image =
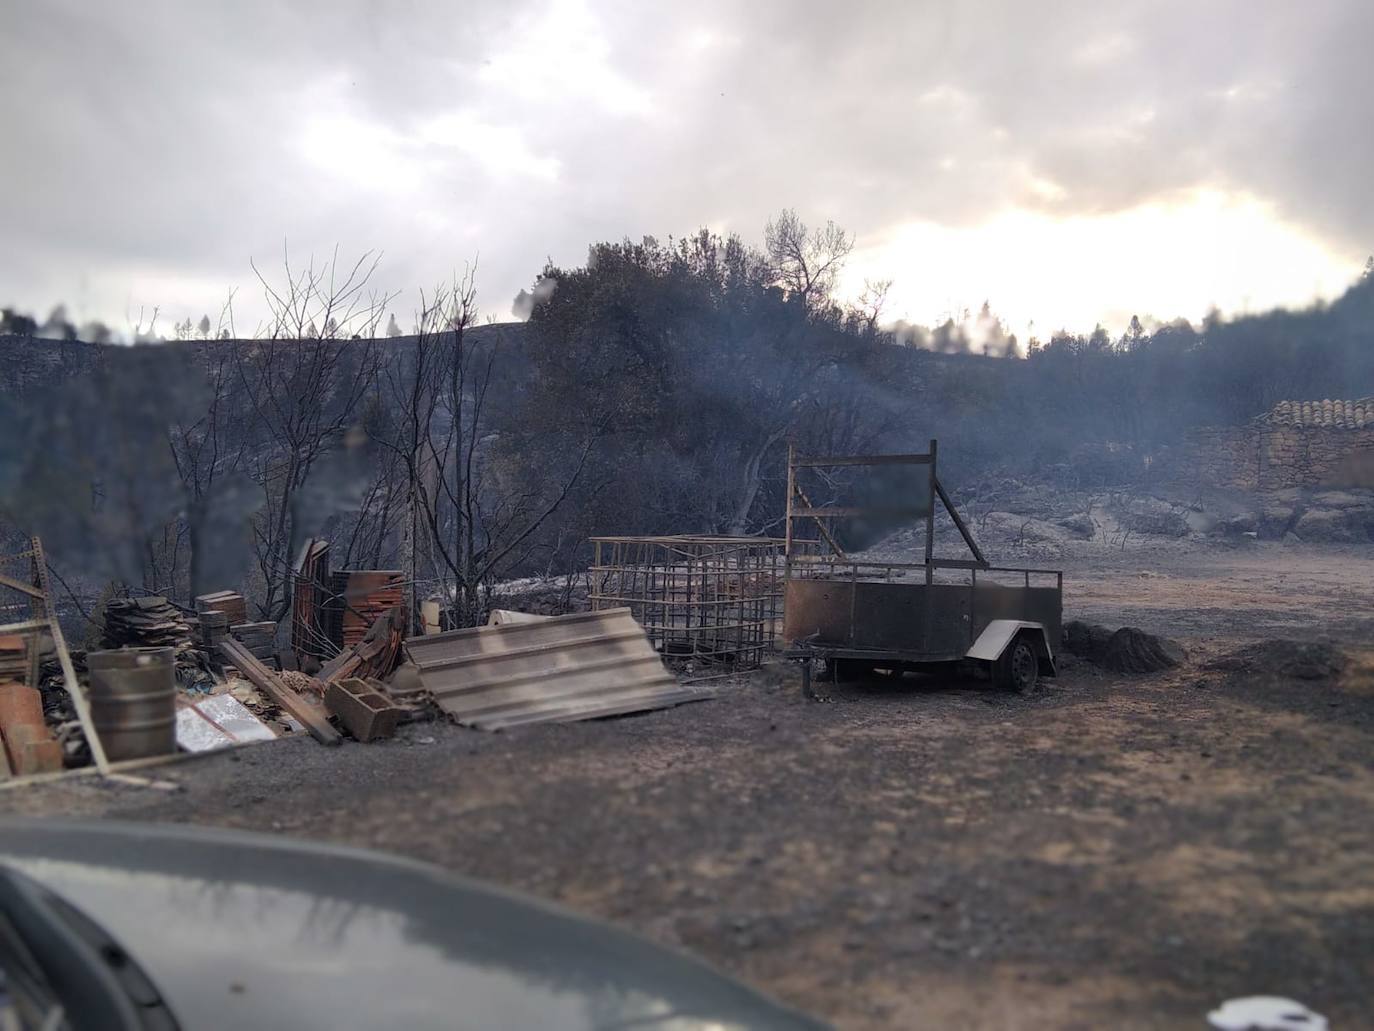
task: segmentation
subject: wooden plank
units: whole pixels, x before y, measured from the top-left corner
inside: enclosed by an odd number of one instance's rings
[[[47,619],[34,619],[26,621],[8,624],[0,626],[0,635],[26,633],[48,629],[49,623]]]
[[[92,718],[86,694],[82,690],[75,673],[51,596],[46,560],[40,538],[35,536],[31,538],[32,567],[47,624],[59,662],[65,688],[70,698],[89,747],[94,765],[103,777],[110,773],[110,764]],[[29,647],[37,648],[35,640]]]
[[[43,598],[42,592],[33,585],[10,577],[0,573],[0,585],[20,592],[35,598]]]
[[[338,745],[342,738],[321,712],[284,683],[239,643],[231,639],[226,639],[219,644],[222,654],[258,688],[268,694],[278,705],[306,727],[315,739],[324,745]]]

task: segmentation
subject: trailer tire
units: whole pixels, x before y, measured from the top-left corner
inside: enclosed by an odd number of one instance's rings
[[[1023,632],[1012,639],[993,665],[993,679],[996,686],[1023,694],[1033,689],[1039,676],[1039,663],[1034,645],[1027,634]]]

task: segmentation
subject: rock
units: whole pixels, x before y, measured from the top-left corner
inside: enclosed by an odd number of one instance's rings
[[[1303,541],[1326,543],[1354,543],[1367,541],[1368,537],[1362,522],[1351,518],[1350,513],[1344,509],[1308,509],[1299,519],[1293,529]]]
[[[1282,539],[1284,544],[1299,544],[1303,543],[1302,538],[1291,531],[1285,532]]]
[[[1190,531],[1190,526],[1184,514],[1171,504],[1156,498],[1147,497],[1132,499],[1125,503],[1117,516],[1124,527],[1134,532],[1161,536],[1176,537],[1186,536]]]
[[[1091,539],[1097,534],[1097,526],[1090,516],[1085,512],[1060,520],[1057,525],[1068,530],[1076,537],[1080,539]]]
[[[1292,524],[1296,510],[1293,505],[1267,505],[1262,510],[1259,521],[1259,531],[1262,536],[1268,539],[1277,539],[1282,538]]]
[[[1259,517],[1253,513],[1243,513],[1219,520],[1215,527],[1216,531],[1227,536],[1240,536],[1248,534],[1252,535],[1257,532],[1260,524]]]
[[[1374,496],[1369,492],[1354,493],[1347,491],[1324,491],[1313,495],[1313,504],[1322,508],[1365,508],[1374,506]]]

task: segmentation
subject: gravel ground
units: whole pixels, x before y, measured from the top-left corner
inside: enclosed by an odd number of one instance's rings
[[[834,684],[828,703],[803,702],[794,668],[778,664],[725,686],[721,699],[628,718],[485,734],[442,724],[411,725],[393,742],[325,749],[299,738],[169,766],[170,793],[81,779],[0,792],[0,811],[78,814],[258,829],[388,849],[558,901],[699,954],[775,995],[847,1027],[1200,1028],[1206,1011],[1236,994],[1291,994],[1346,1028],[1367,1026],[1374,952],[1374,659],[1357,647],[1374,636],[1374,561],[1366,553],[1260,546],[1243,552],[1174,548],[1154,553],[1068,557],[1066,614],[1173,634],[1191,650],[1187,665],[1146,679],[1110,676],[1078,662],[1025,698],[997,693],[984,682],[912,677],[900,684]],[[1346,673],[1309,680],[1278,671],[1277,651],[1218,662],[1260,638],[1321,634],[1354,657]]]

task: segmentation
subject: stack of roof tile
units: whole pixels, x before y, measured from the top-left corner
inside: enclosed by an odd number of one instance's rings
[[[153,596],[127,599],[113,599],[107,603],[104,618],[104,645],[108,648],[133,647],[190,647],[191,627],[181,614],[166,598]]]
[[[200,648],[212,656],[219,656],[218,646],[221,641],[230,634],[229,618],[225,613],[215,610],[201,610],[198,615],[200,632],[198,640]]]
[[[399,571],[383,570],[341,570],[332,574],[333,597],[328,606],[332,617],[330,629],[331,639],[342,648],[346,649],[361,643],[378,619],[394,607],[404,605],[403,576]]]
[[[257,659],[270,667],[276,667],[275,646],[276,624],[271,621],[239,624],[229,627],[229,634],[243,645]]]
[[[228,625],[235,625],[247,623],[247,612],[245,600],[241,594],[227,590],[195,597],[197,612],[216,611],[224,613],[228,616]]]

